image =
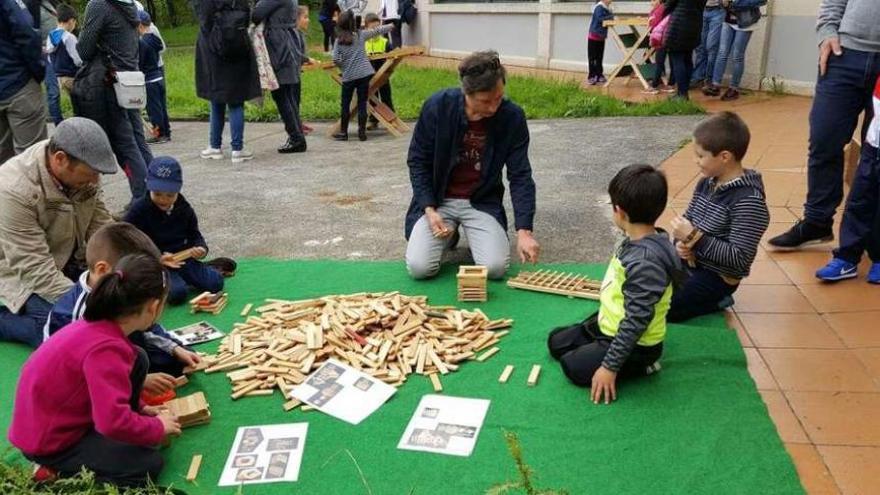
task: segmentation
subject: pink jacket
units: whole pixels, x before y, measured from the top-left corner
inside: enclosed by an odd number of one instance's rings
[[[158,445],[163,440],[164,430],[161,420],[133,411],[130,406],[131,389],[130,376],[136,357],[135,349],[117,324],[108,321],[92,322],[81,320],[64,327],[38,348],[23,367],[16,395],[12,420],[8,436],[10,442],[24,453],[31,455],[52,455],[68,449],[93,429],[105,437],[125,443],[144,446]]]

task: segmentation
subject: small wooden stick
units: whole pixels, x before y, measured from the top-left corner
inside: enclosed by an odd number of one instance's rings
[[[253,306],[253,304],[252,303],[248,303],[243,309],[240,314],[240,316],[244,317],[248,315],[248,314],[251,310]]]
[[[293,399],[286,402],[283,406],[284,410],[286,411],[290,411],[294,409],[302,404],[302,402],[297,399]]]
[[[527,381],[528,386],[532,387],[536,385],[538,380],[539,375],[541,371],[541,365],[533,365]]]
[[[502,383],[507,383],[507,382],[514,370],[514,366],[512,365],[506,365],[502,373],[499,378],[499,382]]]
[[[429,375],[434,391],[438,393],[443,391],[443,388],[441,382],[437,373],[433,373]]]
[[[483,362],[494,355],[495,354],[500,351],[500,348],[496,347],[494,347],[485,352],[476,359],[479,362]]]
[[[191,482],[195,480],[198,474],[199,469],[202,461],[202,454],[198,454],[193,456],[189,469],[186,476],[186,480]]]
[[[188,378],[184,375],[179,377],[178,377],[174,380],[176,381],[175,388],[181,387],[187,384],[188,382]]]

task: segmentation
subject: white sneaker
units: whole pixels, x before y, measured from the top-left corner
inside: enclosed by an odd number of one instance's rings
[[[241,150],[239,151],[232,151],[231,156],[232,163],[241,163],[250,160],[254,158],[253,152],[246,150]]]
[[[200,157],[203,159],[221,159],[224,157],[223,153],[221,149],[217,148],[208,147],[200,152]]]

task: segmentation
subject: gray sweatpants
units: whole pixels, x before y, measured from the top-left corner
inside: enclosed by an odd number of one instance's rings
[[[506,232],[494,217],[473,207],[469,200],[457,199],[447,199],[436,209],[450,229],[456,230],[461,226],[467,239],[475,264],[487,266],[489,278],[498,279],[503,277],[509,265],[510,257],[510,245]],[[407,247],[406,256],[406,263],[409,274],[416,279],[430,278],[438,273],[442,256],[450,238],[435,238],[426,217],[422,216],[413,227]]]
[[[0,165],[4,162],[33,145],[47,138],[46,111],[45,99],[42,92],[41,85],[32,79],[14,95],[6,100],[0,101]]]

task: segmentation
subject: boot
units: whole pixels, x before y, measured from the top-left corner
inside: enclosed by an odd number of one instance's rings
[[[295,153],[301,153],[307,151],[307,145],[305,139],[302,138],[296,139],[289,137],[285,144],[280,147],[277,151],[282,154]]]

